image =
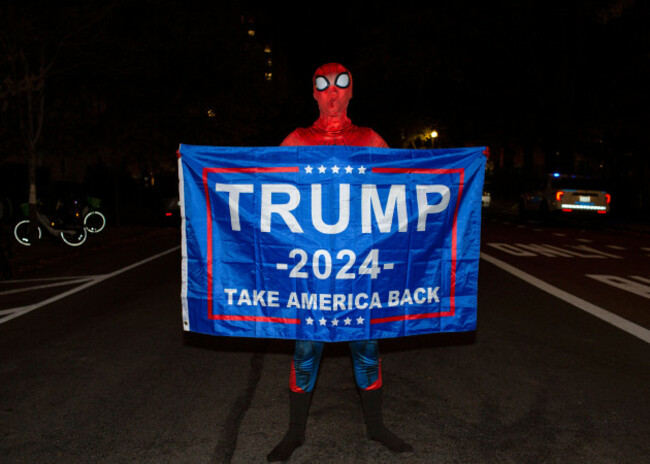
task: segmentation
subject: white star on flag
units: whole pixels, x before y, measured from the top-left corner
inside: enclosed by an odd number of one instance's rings
[[[337,320],[339,319],[333,319],[331,322],[332,326],[338,326],[339,321]]]
[[[319,173],[325,173],[326,171],[326,166],[325,168],[322,164],[318,169]]]
[[[345,168],[345,172],[349,174],[353,172],[353,168],[349,165]]]
[[[364,320],[362,317],[358,317],[356,320],[358,325],[359,325],[363,324]]]
[[[307,325],[313,325],[314,320],[310,317],[309,317],[306,319]]]
[[[325,326],[327,321],[324,317],[319,320],[321,326]]]
[[[358,172],[361,174],[365,174],[366,168],[363,166],[362,166],[358,168]]]
[[[339,167],[335,165],[335,166],[331,168],[331,169],[333,173],[337,173],[338,174],[340,169]]]
[[[351,323],[351,319],[348,317],[347,316],[344,320],[345,325],[350,325]]]
[[[305,167],[305,172],[311,174],[313,170],[313,168],[309,165]]]

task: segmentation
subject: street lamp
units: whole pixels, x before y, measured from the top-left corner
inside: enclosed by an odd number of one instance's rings
[[[430,133],[431,141],[432,148],[434,148],[435,142],[435,140],[438,136],[438,132],[434,130]]]

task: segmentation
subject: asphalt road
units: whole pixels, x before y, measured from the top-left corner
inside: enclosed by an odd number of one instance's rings
[[[582,300],[647,330],[648,298],[586,275],[614,275],[644,285],[630,275],[648,279],[650,236],[563,226],[559,229],[494,220],[483,224],[483,252],[494,260],[481,260],[479,283],[479,327],[475,333],[434,335],[381,341],[387,424],[413,444],[416,454],[400,460],[365,438],[362,415],[346,344],[328,344],[312,404],[305,445],[296,451],[290,463],[650,463],[650,342],[578,307]],[[174,229],[137,229],[96,238],[86,249],[72,251],[49,243],[42,252],[44,257],[31,261],[24,249],[17,257],[15,280],[0,283],[0,461],[4,463],[259,463],[283,435],[288,418],[287,397],[291,342],[210,337],[182,332],[180,305],[180,266],[179,235]],[[502,250],[532,250],[519,244],[550,245],[571,256],[545,256],[539,253],[517,256]],[[551,286],[543,290],[502,263]],[[623,257],[595,258],[578,257],[600,252]],[[558,288],[575,299],[561,298],[551,290]]]

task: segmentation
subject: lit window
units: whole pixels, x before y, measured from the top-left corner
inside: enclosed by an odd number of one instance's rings
[[[248,36],[250,37],[254,37],[255,35],[255,31],[253,29],[249,29],[248,32]]]
[[[272,73],[270,72],[266,72],[265,74],[265,78],[267,81],[271,81],[272,79]]]

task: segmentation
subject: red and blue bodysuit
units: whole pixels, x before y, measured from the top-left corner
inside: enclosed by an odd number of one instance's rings
[[[295,130],[285,138],[281,146],[334,145],[388,147],[385,141],[372,129],[353,125],[347,115],[347,107],[352,95],[352,81],[350,73],[340,64],[332,63],[320,67],[316,72],[313,79],[313,95],[318,103],[320,116],[312,126]],[[291,367],[290,387],[293,392],[309,392],[313,389],[316,379],[324,345],[322,342],[300,341],[298,339]],[[357,385],[363,390],[369,390],[381,387],[381,370],[377,340],[351,342],[350,346]]]
[[[372,129],[353,125],[347,115],[347,108],[352,95],[352,78],[348,70],[340,64],[330,63],[318,68],[313,78],[313,95],[319,106],[320,115],[317,121],[310,127],[296,129],[285,138],[281,146],[336,145],[379,147],[389,148],[386,142]],[[290,412],[289,429],[283,439],[266,457],[269,462],[284,462],[290,457],[294,450],[304,443],[309,405],[316,380],[324,346],[323,342],[297,340],[291,365],[290,384]],[[379,442],[395,453],[406,454],[412,453],[412,447],[384,426],[382,418],[382,385],[381,364],[377,340],[372,340],[349,342],[353,361],[355,378],[359,389],[369,438]]]

